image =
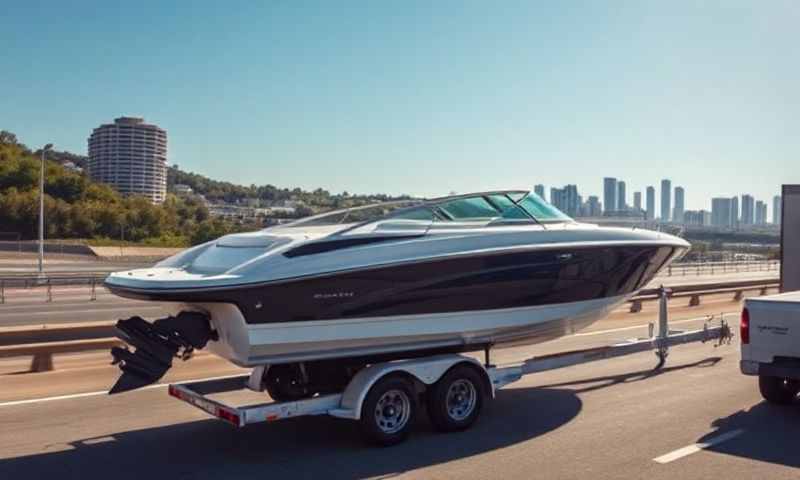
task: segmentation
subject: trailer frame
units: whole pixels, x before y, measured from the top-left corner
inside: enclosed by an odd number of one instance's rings
[[[730,343],[732,336],[731,329],[722,317],[715,326],[709,326],[710,318],[700,330],[678,331],[669,329],[667,306],[670,290],[661,287],[658,325],[650,324],[650,336],[600,347],[569,351],[529,358],[518,364],[507,366],[490,365],[488,348],[485,352],[485,363],[461,354],[444,354],[372,364],[361,370],[352,378],[342,392],[293,401],[259,403],[254,405],[233,406],[208,398],[209,395],[246,389],[261,391],[261,380],[268,366],[257,366],[250,374],[220,379],[171,384],[168,389],[170,395],[183,401],[237,427],[309,415],[325,415],[354,420],[361,420],[365,399],[378,382],[391,376],[407,378],[414,383],[419,394],[434,386],[454,367],[461,365],[479,372],[484,381],[480,389],[485,396],[493,398],[496,391],[517,381],[526,375],[649,351],[654,351],[659,360],[654,369],[660,369],[665,363],[670,347],[682,344],[717,340],[715,346]]]

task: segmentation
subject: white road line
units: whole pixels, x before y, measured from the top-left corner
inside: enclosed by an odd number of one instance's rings
[[[12,401],[0,403],[0,407],[4,407],[21,405],[46,402],[60,400],[80,398],[105,395],[108,395],[108,390],[98,391],[41,398]],[[179,384],[203,381],[219,380],[241,376],[244,374],[229,375],[214,377],[186,380],[178,382],[172,382]],[[146,390],[158,388],[167,387],[170,383],[158,383],[139,388],[138,390]]]
[[[582,333],[578,333],[573,336],[587,336],[600,335],[604,334],[638,329],[643,328],[647,328],[648,324],[637,325],[598,331],[594,331]],[[674,321],[670,321],[669,324],[671,325],[694,322],[707,319],[710,316],[702,316],[693,318]]]
[[[743,429],[735,429],[712,438],[705,442],[693,444],[671,452],[653,459],[656,463],[665,464],[711,447],[730,440],[739,436],[745,432]]]
[[[82,312],[72,311],[55,311],[33,312],[9,313],[8,316],[10,317],[23,315],[28,316],[54,315],[73,314],[81,313],[88,314],[99,312],[128,311],[135,307],[129,306],[119,306],[121,307],[109,308],[88,309]],[[136,306],[136,310],[147,310],[162,309],[162,306]]]
[[[120,309],[125,306],[136,307],[143,304],[137,301],[116,301],[113,299],[100,299],[93,301],[87,299],[82,302],[62,302],[58,301],[48,302],[41,302],[25,304],[7,304],[0,306],[0,313],[15,310],[29,310],[33,308],[41,307],[50,308],[58,310],[64,307],[73,307],[80,306],[89,307],[98,306],[99,308],[117,305]],[[88,308],[84,311],[92,311],[97,310],[92,308]],[[147,308],[152,308],[152,305],[143,305]]]

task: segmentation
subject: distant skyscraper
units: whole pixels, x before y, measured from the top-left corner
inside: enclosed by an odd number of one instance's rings
[[[538,184],[534,186],[534,191],[537,195],[543,199],[545,199],[545,186],[541,184]]]
[[[731,227],[731,198],[712,198],[711,225],[718,227]]]
[[[674,200],[673,221],[679,223],[683,223],[684,205],[684,196],[685,192],[683,187],[677,186],[674,190]]]
[[[777,195],[773,197],[772,206],[772,223],[776,225],[780,224],[782,216],[781,207],[782,209],[781,196]]]
[[[731,197],[731,226],[736,229],[738,228],[740,222],[739,217],[739,200],[737,196]]]
[[[600,202],[598,196],[589,196],[587,202],[588,216],[597,217],[602,216],[602,211]]]
[[[608,214],[616,209],[617,205],[617,182],[616,178],[610,177],[606,177],[604,180],[604,197],[603,206],[606,214]]]
[[[655,217],[655,188],[649,185],[646,189],[646,220],[653,220]]]
[[[94,129],[88,140],[89,174],[93,180],[108,184],[122,194],[143,196],[156,203],[164,202],[166,194],[167,170],[167,133],[156,125],[146,124],[142,118],[121,117],[116,119],[113,124],[104,124]]]
[[[577,186],[573,184],[569,184],[562,188],[551,188],[551,203],[557,208],[571,217],[579,216],[581,199],[578,193]]]
[[[765,202],[760,200],[756,202],[755,213],[755,224],[762,225],[766,224],[767,214],[767,206]]]
[[[670,220],[671,202],[671,181],[667,179],[663,179],[661,182],[661,221],[665,222]]]
[[[634,208],[638,211],[642,211],[642,193],[639,191],[635,191],[633,197]]]
[[[625,181],[618,181],[617,186],[617,205],[616,209],[619,211],[623,211],[627,210],[626,185]]]
[[[741,224],[746,225],[752,225],[754,222],[755,211],[754,210],[754,199],[751,195],[746,194],[742,195],[741,210]]]

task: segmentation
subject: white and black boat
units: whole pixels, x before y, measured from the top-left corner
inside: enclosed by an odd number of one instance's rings
[[[111,393],[136,388],[159,379],[170,366],[173,355],[186,356],[195,348],[204,348],[243,367],[270,365],[271,395],[288,399],[326,390],[321,380],[311,388],[308,376],[329,379],[345,376],[342,367],[441,352],[469,351],[546,341],[576,332],[600,318],[648,283],[663,267],[687,251],[690,244],[677,237],[649,230],[599,227],[575,222],[530,191],[496,191],[426,200],[394,202],[328,213],[251,233],[229,235],[185,251],[150,268],[114,273],[106,281],[107,288],[119,296],[162,302],[174,310],[174,315],[151,323],[138,317],[119,321],[120,336],[137,350],[115,348],[112,353],[124,372]]]

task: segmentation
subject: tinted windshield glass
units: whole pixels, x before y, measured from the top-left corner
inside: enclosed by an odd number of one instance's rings
[[[491,203],[497,207],[501,211],[501,215],[504,219],[525,220],[532,220],[528,214],[518,206],[514,202],[511,198],[505,194],[494,194],[487,197]]]
[[[569,217],[553,206],[545,201],[534,192],[530,192],[517,204],[523,208],[538,221],[543,223],[554,222],[562,222],[571,220]]]
[[[500,212],[496,209],[483,197],[470,197],[458,199],[439,205],[439,209],[443,211],[450,219],[457,220],[480,219],[491,219],[499,216]]]

